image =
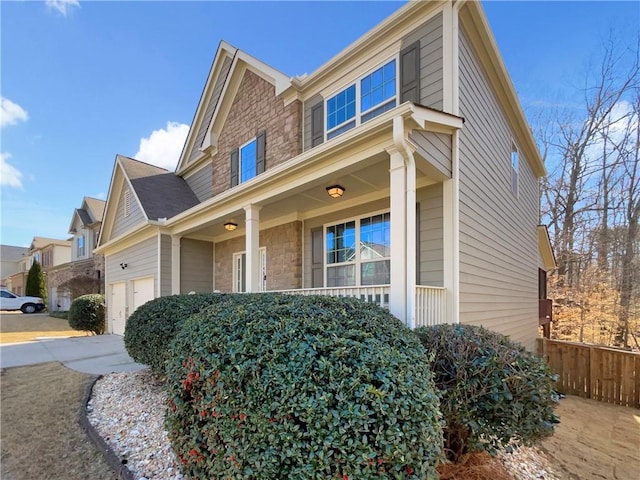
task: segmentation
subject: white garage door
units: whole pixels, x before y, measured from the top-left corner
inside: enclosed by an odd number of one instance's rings
[[[155,298],[154,295],[154,277],[147,277],[149,278],[138,279],[133,281],[133,305],[131,311],[132,314],[138,307],[151,300]]]
[[[112,333],[120,335],[124,335],[126,319],[126,293],[125,282],[121,282],[117,283],[110,284],[110,293],[111,297],[109,307],[108,309],[109,321]]]

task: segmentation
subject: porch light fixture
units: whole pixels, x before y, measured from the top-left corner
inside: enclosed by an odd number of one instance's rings
[[[326,188],[327,193],[333,198],[337,198],[342,197],[345,191],[345,188],[337,184],[327,187]]]
[[[238,225],[236,223],[230,222],[228,222],[224,224],[224,228],[229,231],[235,231]]]

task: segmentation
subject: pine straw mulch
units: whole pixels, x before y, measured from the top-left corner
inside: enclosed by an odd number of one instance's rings
[[[461,458],[460,462],[443,464],[438,467],[438,471],[440,480],[514,480],[513,476],[503,465],[497,458],[492,458],[487,452],[468,454]]]

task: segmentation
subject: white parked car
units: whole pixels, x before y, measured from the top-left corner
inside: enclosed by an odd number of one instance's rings
[[[23,296],[19,296],[4,288],[0,288],[0,310],[20,310],[26,314],[38,312],[44,310],[45,306],[43,299],[39,297]]]

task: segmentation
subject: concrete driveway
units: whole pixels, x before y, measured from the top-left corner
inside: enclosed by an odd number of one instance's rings
[[[133,361],[124,348],[123,337],[116,335],[93,335],[95,336],[74,337],[59,339],[41,339],[27,343],[0,345],[0,367],[5,368],[58,361],[67,367],[82,373],[97,374],[140,370],[146,367]]]

